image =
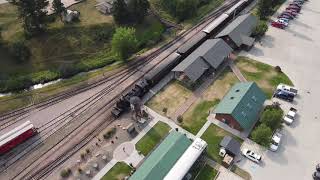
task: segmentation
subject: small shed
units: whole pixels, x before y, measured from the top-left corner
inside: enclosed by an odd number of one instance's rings
[[[224,148],[228,152],[226,153],[234,157],[238,155],[240,153],[240,149],[241,145],[240,142],[239,142],[235,139],[230,136],[225,136],[220,143],[220,146]]]

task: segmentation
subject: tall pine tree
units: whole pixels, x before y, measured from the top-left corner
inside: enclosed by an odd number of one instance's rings
[[[124,0],[115,0],[113,4],[113,7],[112,11],[114,19],[117,24],[125,24],[129,22],[130,14],[128,10],[127,4],[126,4]]]
[[[46,8],[49,4],[48,0],[18,0],[20,1],[15,1],[14,4],[18,6],[18,10],[19,16],[23,21],[23,26],[26,34],[32,36],[41,32],[46,28],[46,23],[47,18],[46,17],[47,13]]]
[[[147,15],[150,5],[148,1],[149,0],[131,0],[128,6],[130,10],[131,16],[135,22],[140,23],[143,21],[145,16]]]

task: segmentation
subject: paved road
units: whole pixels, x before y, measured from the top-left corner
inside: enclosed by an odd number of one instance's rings
[[[0,4],[3,4],[8,2],[5,0],[0,0]]]
[[[260,180],[281,179],[304,180],[312,179],[311,175],[314,171],[316,163],[320,163],[320,112],[318,103],[320,99],[320,78],[319,73],[320,62],[318,57],[320,48],[320,21],[316,20],[320,18],[320,1],[310,0],[304,6],[299,17],[291,22],[288,29],[282,30],[271,27],[262,42],[262,47],[259,43],[250,51],[248,56],[252,57],[257,60],[274,65],[279,65],[282,69],[293,81],[296,86],[299,90],[299,95],[293,104],[298,108],[299,115],[295,122],[289,127],[284,127],[284,139],[278,152],[274,153],[269,151],[264,154],[263,164],[259,166],[244,159],[240,164],[241,167],[249,171],[252,175],[254,179]],[[286,103],[282,102],[283,106],[287,109],[291,105]]]

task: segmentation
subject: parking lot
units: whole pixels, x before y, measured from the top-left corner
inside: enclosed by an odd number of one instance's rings
[[[301,12],[296,19],[290,22],[288,28],[284,30],[272,27],[271,26],[260,44],[258,42],[249,53],[243,54],[253,59],[276,66],[280,66],[285,73],[289,76],[299,91],[299,95],[295,99],[293,103],[281,102],[283,108],[286,114],[290,106],[298,108],[298,117],[290,127],[285,125],[283,130],[284,136],[280,148],[277,152],[266,151],[261,153],[263,154],[262,163],[258,165],[246,159],[244,159],[238,163],[240,167],[248,171],[252,175],[253,179],[261,180],[280,179],[284,179],[305,180],[312,179],[312,174],[315,170],[315,165],[320,162],[320,70],[320,59],[318,55],[320,51],[320,1],[316,0],[310,0],[303,5]],[[287,3],[280,8],[279,13],[285,8]]]

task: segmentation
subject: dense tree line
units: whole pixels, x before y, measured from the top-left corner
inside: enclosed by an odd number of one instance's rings
[[[197,10],[197,8],[201,2],[198,0],[160,0],[161,4],[164,8],[165,9],[167,9],[170,14],[175,17],[180,21],[182,21],[195,15]]]
[[[260,19],[264,20],[270,15],[271,15],[272,12],[273,14],[273,8],[278,5],[282,3],[283,2],[285,1],[283,0],[259,0],[258,5],[258,14],[260,18]]]
[[[140,23],[145,19],[143,18],[147,15],[150,5],[148,1],[149,0],[129,0],[127,4],[125,1],[126,0],[116,0],[113,5],[113,7],[112,11],[115,22],[119,24],[139,23]]]

